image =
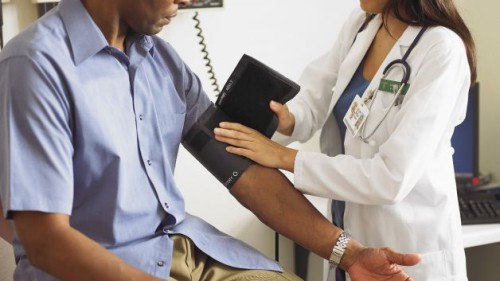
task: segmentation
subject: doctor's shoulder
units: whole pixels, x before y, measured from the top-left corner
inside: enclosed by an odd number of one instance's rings
[[[447,53],[452,52],[461,55],[467,56],[466,51],[466,47],[463,41],[460,36],[450,29],[442,26],[435,26],[428,29],[420,44],[424,47],[430,49],[436,49]]]

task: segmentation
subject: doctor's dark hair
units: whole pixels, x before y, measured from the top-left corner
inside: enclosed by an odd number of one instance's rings
[[[384,17],[392,12],[396,18],[410,25],[417,26],[443,26],[455,32],[462,40],[466,48],[468,61],[471,73],[471,82],[475,82],[477,78],[477,68],[476,50],[473,38],[470,31],[460,15],[455,5],[453,0],[389,0],[389,1],[383,12]]]

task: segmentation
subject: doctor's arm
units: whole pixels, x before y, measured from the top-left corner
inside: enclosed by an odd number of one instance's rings
[[[254,164],[248,168],[230,190],[231,194],[244,206],[253,212],[262,222],[301,245],[328,260],[336,242],[342,231],[329,222],[299,191],[295,189],[285,176],[277,170]],[[387,248],[380,249],[366,248],[359,243],[352,239],[348,244],[346,251],[341,260],[340,266],[348,271],[352,280],[368,281],[375,280],[412,280],[398,265],[410,266],[418,263],[420,258],[417,254],[401,254]]]

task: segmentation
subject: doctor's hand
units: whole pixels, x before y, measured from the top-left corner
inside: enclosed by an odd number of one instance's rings
[[[364,248],[354,254],[342,258],[340,266],[348,272],[352,281],[374,281],[378,280],[391,281],[410,281],[414,280],[399,266],[413,266],[420,262],[420,255],[416,254],[404,254],[396,252],[389,248]]]
[[[291,136],[293,132],[295,124],[295,119],[293,114],[288,110],[288,106],[271,100],[270,105],[271,110],[275,113],[278,119],[278,126],[277,131],[282,134],[287,136]]]
[[[295,159],[298,150],[296,150],[283,146],[271,140],[257,131],[253,129],[237,123],[223,122],[219,124],[220,128],[214,128],[215,139],[230,145],[225,149],[229,152],[238,155],[246,157],[263,166],[271,168],[284,169],[293,172]]]

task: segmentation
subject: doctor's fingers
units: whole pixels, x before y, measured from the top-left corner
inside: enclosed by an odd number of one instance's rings
[[[270,105],[271,110],[275,113],[278,119],[278,132],[279,132],[286,135],[291,135],[292,132],[295,125],[295,120],[294,116],[289,110],[288,106],[285,104],[281,104],[277,102],[271,100]]]
[[[232,129],[216,128],[214,130],[215,137],[216,136],[228,138],[240,140],[249,141],[253,141],[254,137],[252,133],[248,133],[235,130]]]
[[[216,134],[215,137],[216,140],[233,146],[242,148],[251,149],[255,146],[255,145],[254,141],[250,140],[244,140],[237,138],[229,137],[222,135],[220,135]]]
[[[219,125],[221,128],[226,129],[237,131],[248,134],[255,133],[257,133],[258,132],[253,129],[238,123],[228,122],[221,122]]]

